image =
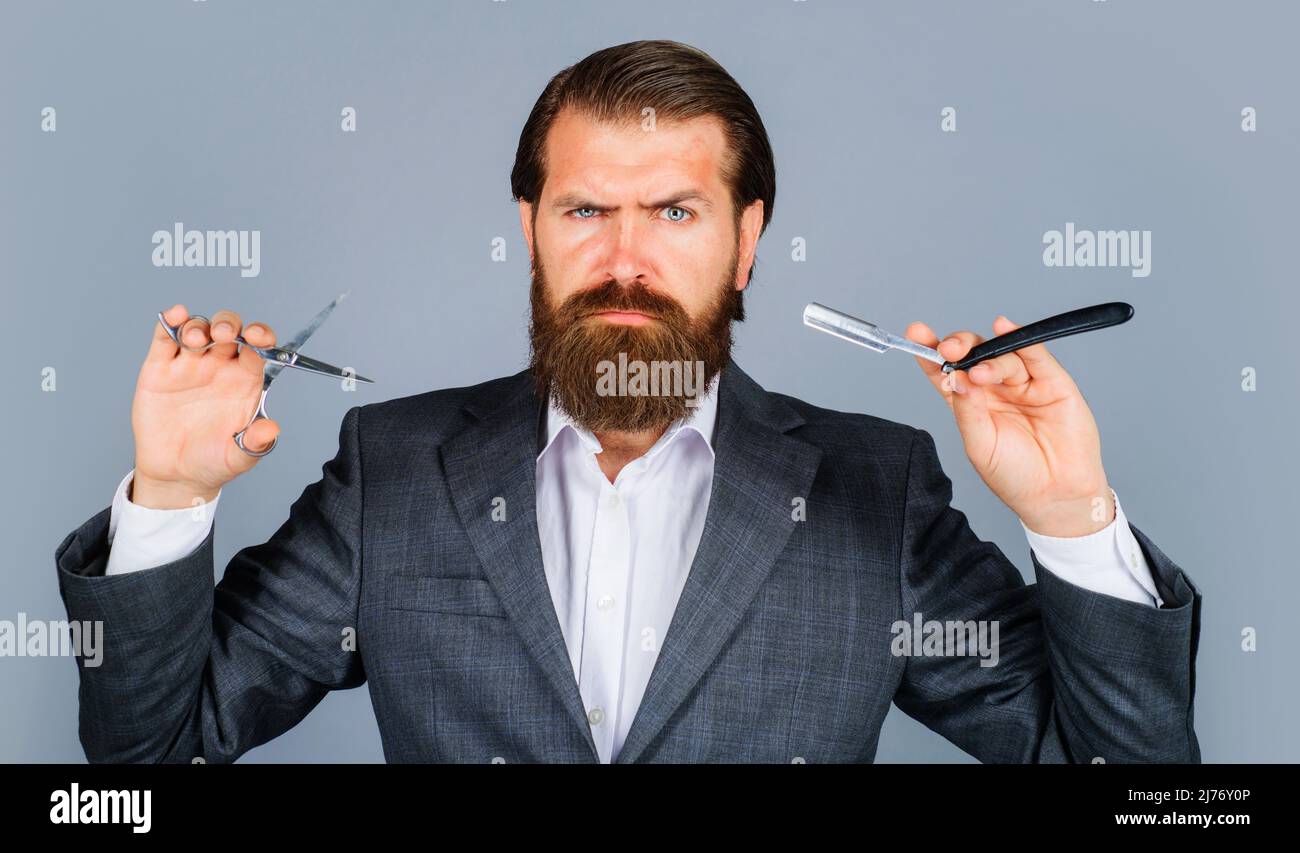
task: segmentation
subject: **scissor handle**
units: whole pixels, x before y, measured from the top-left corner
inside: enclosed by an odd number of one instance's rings
[[[235,336],[230,343],[254,352],[265,361],[272,363],[277,372],[287,366],[307,372],[332,378],[350,379],[357,382],[374,383],[374,380],[360,375],[349,369],[339,368],[329,364],[300,354],[295,348],[311,333],[309,329],[284,348],[273,346],[264,347],[252,344],[240,335]],[[181,325],[173,326],[167,322],[161,311],[157,316],[169,337],[183,350],[195,353],[200,353],[221,344],[211,340],[201,347],[191,347],[182,342],[179,334]],[[195,314],[185,320],[198,319],[210,324],[210,320],[203,315]]]
[[[181,342],[179,334],[180,328],[187,322],[194,319],[201,320],[210,325],[210,320],[205,316],[197,314],[190,315],[181,325],[173,325],[167,322],[162,311],[157,313],[160,324],[161,324],[170,338],[179,346],[190,351],[195,351]]]
[[[233,435],[236,445],[247,454],[254,457],[262,457],[273,451],[278,443],[278,434],[273,440],[271,445],[259,452],[252,451],[244,445],[243,440],[246,431],[256,420],[269,418],[264,407],[268,389],[268,385],[264,383],[257,408],[248,422],[241,430]]]
[[[267,361],[284,363],[288,366],[292,366],[297,359],[295,353],[274,347],[261,347],[250,343],[240,335],[236,335],[230,342],[253,351]],[[192,347],[182,342],[179,333],[182,326],[191,320],[201,320],[210,325],[210,319],[200,314],[192,314],[180,325],[173,326],[166,321],[161,311],[157,317],[171,339],[180,347],[189,352],[200,353],[219,345],[217,341],[211,340],[201,347]]]
[[[265,409],[265,402],[269,385],[264,380],[264,386],[259,399],[258,405],[252,416],[242,429],[233,435],[234,441],[241,451],[251,456],[262,457],[269,454],[278,445],[278,434],[273,440],[270,446],[259,452],[252,451],[244,445],[243,439],[248,428],[257,420],[269,418]],[[167,322],[161,311],[157,317],[169,336],[178,345],[188,350],[195,351],[181,343],[179,336],[179,326],[173,326]],[[248,343],[238,336],[234,342],[251,348],[260,352],[260,348]],[[193,314],[187,319],[198,319],[210,324],[209,318],[198,314]],[[210,348],[216,342],[211,342],[202,349]]]

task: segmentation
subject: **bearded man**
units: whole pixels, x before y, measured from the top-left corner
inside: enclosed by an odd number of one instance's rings
[[[762,388],[731,359],[732,323],[741,322],[757,244],[773,213],[776,167],[762,120],[742,87],[704,52],[670,41],[641,41],[600,50],[552,78],[522,129],[511,181],[532,263],[530,367],[513,376],[349,409],[342,422],[338,452],[269,541],[238,552],[213,588],[212,519],[222,485],[251,469],[280,435],[274,420],[257,420],[232,443],[261,390],[262,361],[233,338],[271,346],[274,331],[226,310],[204,322],[176,304],[165,319],[183,326],[180,346],[157,327],[134,393],[135,464],[110,505],[64,539],[55,560],[70,619],[104,621],[104,666],[81,668],[81,741],[91,761],[231,761],[295,725],[331,690],[369,685],[387,760],[405,762],[871,762],[891,703],[981,760],[994,762],[1199,761],[1191,701],[1200,596],[1186,575],[1125,517],[1103,469],[1097,427],[1079,389],[1041,343],[945,378],[935,364],[918,359],[925,377],[952,408],[970,463],[1026,528],[1038,583],[1030,587],[997,547],[976,537],[957,508],[928,432],[872,416],[829,411]],[[955,362],[983,339],[966,330],[943,339],[918,322],[907,333]],[[603,383],[609,365],[692,380]],[[961,629],[970,643],[950,644],[929,625]],[[195,498],[204,503],[206,524],[193,523]],[[1017,328],[998,316],[995,334]]]

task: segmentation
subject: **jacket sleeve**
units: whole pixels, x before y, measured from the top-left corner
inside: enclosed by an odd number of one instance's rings
[[[362,559],[362,463],[359,439],[360,408],[352,407],[342,420],[337,455],[323,466],[323,478],[308,486],[293,504],[288,518],[266,543],[242,549],[231,560],[220,583],[213,587],[213,530],[193,554],[163,565],[130,574],[106,576],[108,507],[66,537],[55,552],[58,583],[70,620],[102,621],[104,649],[100,665],[91,667],[78,657],[81,743],[90,762],[229,762],[294,726],[331,690],[364,684],[365,676],[355,642]]]
[[[1194,668],[1199,627],[1200,595],[1187,576],[1136,527],[1129,524],[1151,567],[1165,607],[1157,608],[1086,590],[1053,576],[1031,552],[1037,584],[1030,586],[996,545],[978,539],[963,513],[951,506],[952,484],[942,470],[931,435],[917,429],[910,452],[900,570],[904,620],[996,624],[996,665],[984,666],[977,656],[909,654],[895,702],[904,712],[984,762],[1200,762],[1200,751],[1193,727]]]

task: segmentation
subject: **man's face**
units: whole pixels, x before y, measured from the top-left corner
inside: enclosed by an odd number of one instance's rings
[[[729,355],[731,322],[741,290],[745,288],[762,219],[762,201],[752,203],[737,222],[722,171],[727,148],[721,123],[712,117],[658,123],[654,130],[598,123],[567,110],[556,117],[547,139],[547,176],[537,207],[521,201],[521,219],[533,261],[533,370],[541,384],[550,386],[563,410],[592,431],[660,429],[685,412],[685,401],[670,395],[655,399],[600,396],[597,390],[598,362],[617,361],[623,352],[628,360],[704,362],[710,380]]]

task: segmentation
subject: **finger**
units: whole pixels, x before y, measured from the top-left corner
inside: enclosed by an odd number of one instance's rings
[[[951,389],[947,374],[942,373],[940,365],[919,356],[914,356],[921,369],[941,395],[950,403]],[[909,325],[905,331],[904,337],[917,343],[934,348],[940,340],[926,323],[918,321]]]
[[[146,360],[160,361],[173,359],[180,349],[173,340],[161,323],[155,323]],[[163,312],[163,317],[170,326],[176,326],[184,322],[189,316],[187,310],[183,304],[177,304]]]
[[[953,413],[968,456],[979,471],[984,471],[996,445],[997,429],[988,410],[988,402],[985,389],[971,383],[966,371],[954,371],[952,383],[955,392],[952,396]]]
[[[183,359],[197,359],[205,355],[206,350],[201,349],[211,340],[209,336],[209,325],[201,318],[190,317],[179,330],[178,335],[183,345],[180,352],[179,357]]]
[[[276,338],[272,329],[265,324],[257,322],[251,322],[244,330],[243,336],[248,342],[257,346],[274,346]]]
[[[223,310],[217,312],[212,318],[210,333],[211,339],[219,344],[211,350],[214,357],[233,359],[240,348],[233,341],[235,337],[239,335],[242,329],[242,320],[235,311]]]
[[[945,359],[950,363],[958,361],[965,357],[973,347],[979,344],[983,339],[972,332],[964,331],[952,334],[939,343],[936,348]],[[962,382],[969,384],[971,379],[964,372],[951,372],[943,375],[941,382],[941,388],[949,393],[947,399],[950,405],[955,405],[953,396],[950,392],[954,390],[954,385],[958,379],[958,373]]]
[[[1040,343],[1017,350],[1015,354],[1020,357],[1031,379],[1051,379],[1067,375],[1064,369],[1049,352],[1045,344]],[[1001,314],[994,322],[994,331],[1000,335],[1021,327]]]
[[[1026,384],[1030,378],[1027,363],[1020,357],[1021,351],[1017,351],[998,358],[1014,357],[1015,361],[1006,363],[1008,371],[1003,375],[1001,384],[1014,386]],[[1001,336],[1020,327],[1011,321],[1003,315],[998,315],[993,324],[993,331],[996,336]]]
[[[927,324],[917,321],[909,325],[905,331],[904,337],[922,345],[934,348],[937,344],[939,339]],[[914,356],[927,375],[932,375],[940,371],[940,365],[919,356]]]
[[[1029,375],[1024,363],[1014,351],[979,363],[966,371],[975,385],[990,385],[1019,386],[1029,381]]]
[[[275,345],[276,339],[274,332],[270,327],[264,324],[254,322],[247,325],[243,331],[243,337],[250,344],[261,347],[270,347]],[[240,363],[251,372],[260,373],[264,366],[265,362],[256,352],[249,348],[242,347],[239,356]]]
[[[951,362],[959,361],[967,355],[971,349],[984,341],[982,337],[970,331],[961,331],[953,333],[946,338],[936,347],[944,358]]]
[[[259,418],[247,427],[243,436],[243,444],[248,451],[259,453],[268,449],[279,435],[280,429],[278,423],[272,419],[266,418]],[[231,452],[235,453],[237,461],[233,464],[239,469],[247,470],[253,467],[259,459],[239,449],[232,441]]]

